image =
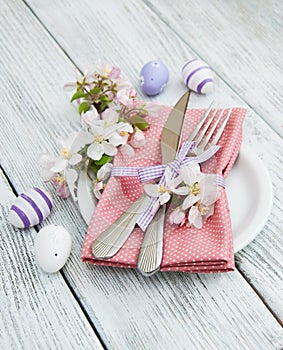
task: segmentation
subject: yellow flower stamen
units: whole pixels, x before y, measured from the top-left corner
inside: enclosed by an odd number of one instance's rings
[[[60,185],[64,183],[65,181],[65,176],[62,176],[59,175],[55,176],[55,181]]]
[[[129,133],[125,131],[121,131],[120,134],[120,136],[124,137],[122,136],[128,136],[129,134]]]
[[[98,143],[102,143],[104,140],[103,136],[101,135],[96,135],[94,139],[94,141]]]
[[[65,146],[62,150],[61,148],[60,155],[60,156],[64,157],[66,159],[70,158],[70,155],[66,147]]]
[[[162,194],[167,192],[167,190],[164,185],[165,184],[161,184],[158,189],[158,192]]]
[[[191,186],[189,186],[189,187],[191,194],[194,194],[192,195],[197,196],[200,192],[199,184],[200,183],[196,182]]]
[[[114,122],[106,121],[105,119],[104,124],[105,125],[103,126],[108,127],[114,124]]]
[[[106,68],[105,66],[103,69],[104,74],[105,72],[107,76],[111,71],[111,70]]]
[[[201,214],[202,215],[206,215],[208,213],[209,209],[208,207],[199,202],[197,203],[197,207],[199,211]]]

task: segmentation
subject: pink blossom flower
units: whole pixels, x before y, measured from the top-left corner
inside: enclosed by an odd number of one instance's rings
[[[137,97],[137,93],[134,89],[130,88],[131,89],[123,89],[118,91],[117,95],[117,99],[119,103],[124,105],[126,106],[132,103],[135,98]]]
[[[56,157],[50,155],[50,154],[43,153],[38,156],[38,160],[40,168],[40,172],[41,176],[45,182],[47,182],[51,180],[54,177],[55,173],[55,172],[50,169],[54,166],[54,165],[56,161]]]
[[[146,103],[145,108],[147,111],[149,116],[154,118],[159,117],[161,109],[161,105],[160,105],[156,103],[150,102],[151,103]]]
[[[130,145],[134,147],[135,148],[140,148],[144,146],[146,142],[144,134],[140,129],[136,128],[135,127],[135,131],[133,135],[131,136],[130,141]]]
[[[94,121],[99,120],[99,115],[96,109],[96,108],[93,107],[92,109],[86,112],[83,112],[81,115],[81,121],[83,126],[88,127],[93,127],[94,125]]]
[[[177,207],[177,208],[173,210],[169,216],[169,220],[170,224],[174,224],[183,226],[185,224],[186,220],[185,212],[183,211],[181,207]]]
[[[114,79],[118,79],[120,78],[121,70],[119,67],[116,67],[114,66],[108,75],[109,77],[110,78],[114,80]]]
[[[56,192],[61,198],[66,199],[69,197],[70,193],[68,186],[65,180],[65,177],[60,175],[58,175],[54,177],[54,181],[53,181],[56,191]]]
[[[66,83],[63,88],[67,91],[77,90],[83,86],[88,90],[90,90],[93,86],[93,76],[91,72],[87,71],[84,72],[84,75],[81,74],[79,70],[75,68],[75,73],[76,81]]]

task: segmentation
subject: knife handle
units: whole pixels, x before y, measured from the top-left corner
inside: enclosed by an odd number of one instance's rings
[[[137,264],[138,269],[144,276],[148,276],[152,275],[157,272],[160,268],[162,260],[163,252],[164,223],[165,221],[166,204],[161,206],[152,220],[145,232],[144,236],[139,253]]]
[[[92,252],[94,257],[98,259],[105,259],[113,257],[122,247],[134,229],[137,220],[140,215],[144,210],[148,204],[150,199],[146,194],[142,194],[123,214],[100,235],[96,238],[92,244]]]

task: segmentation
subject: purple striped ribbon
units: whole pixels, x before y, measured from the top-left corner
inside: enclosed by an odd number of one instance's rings
[[[139,177],[139,179],[142,183],[147,182],[154,179],[161,178],[164,172],[166,167],[170,164],[171,168],[175,168],[176,162],[174,161],[167,164],[162,164],[150,166],[142,167],[129,167],[117,166],[112,168],[111,176],[121,177],[124,176],[135,177]],[[210,148],[199,155],[194,157],[185,157],[182,162],[176,169],[178,172],[180,165],[186,165],[192,162],[202,163],[206,161],[212,157],[218,150],[221,147],[216,145]]]

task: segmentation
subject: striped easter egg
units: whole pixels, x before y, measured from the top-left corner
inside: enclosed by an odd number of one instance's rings
[[[29,189],[18,196],[13,204],[10,209],[8,217],[8,221],[14,226],[20,228],[26,228],[31,227],[43,221],[50,213],[52,209],[53,204],[52,199],[49,193],[41,189],[35,187]]]
[[[210,92],[213,88],[214,81],[212,72],[210,68],[206,63],[201,60],[197,59],[192,59],[187,61],[182,68],[182,75],[187,88],[195,92],[202,94],[206,94]]]

